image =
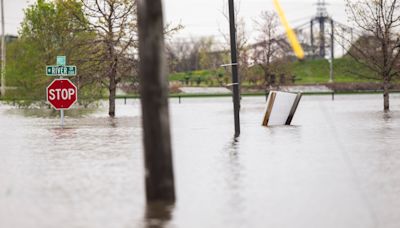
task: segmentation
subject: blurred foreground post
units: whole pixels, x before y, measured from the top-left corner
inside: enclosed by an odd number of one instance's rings
[[[144,133],[144,142],[146,194],[147,202],[164,201],[162,202],[175,202],[175,192],[173,171],[171,142],[169,120],[168,97],[168,84],[166,76],[166,65],[164,53],[163,21],[162,6],[161,0],[138,0],[138,7],[139,48],[140,65],[139,68],[142,111],[142,117]]]

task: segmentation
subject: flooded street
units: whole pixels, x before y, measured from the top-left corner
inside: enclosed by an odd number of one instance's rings
[[[67,117],[65,129],[60,129],[58,117],[39,117],[6,105],[0,105],[0,228],[122,228],[161,227],[192,228],[302,227],[345,228],[399,228],[400,222],[400,94],[395,94],[391,96],[391,113],[382,113],[382,95],[337,95],[335,102],[328,96],[304,96],[293,120],[293,126],[265,128],[261,127],[265,97],[243,97],[241,111],[242,133],[239,139],[233,139],[233,119],[231,98],[185,98],[180,105],[176,99],[172,99],[170,105],[177,201],[173,208],[163,209],[146,208],[144,192],[144,171],[139,100],[118,101],[116,119],[108,119],[106,108],[80,117]]]

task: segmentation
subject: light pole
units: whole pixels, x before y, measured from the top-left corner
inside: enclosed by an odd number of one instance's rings
[[[329,83],[333,83],[333,68],[334,52],[334,22],[332,18],[330,22],[331,24],[331,32],[330,36],[331,40],[330,49],[330,59],[328,60],[330,64],[330,76]]]
[[[334,82],[333,69],[333,59],[332,55],[333,57],[332,53],[330,58],[327,58],[327,59],[329,63],[330,72],[329,73],[329,79],[328,83],[332,83]],[[332,87],[332,101],[334,101],[335,97],[334,87],[333,89]]]
[[[330,68],[329,75],[329,81],[327,82],[332,83],[333,83],[334,79],[333,72],[333,59],[331,58],[326,59],[328,60],[329,64],[329,70]]]

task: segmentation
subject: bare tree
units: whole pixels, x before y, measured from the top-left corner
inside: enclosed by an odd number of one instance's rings
[[[224,63],[217,61],[219,60],[213,57],[215,57],[214,53],[216,44],[214,38],[212,37],[202,37],[199,41],[200,45],[199,50],[199,65],[201,69],[213,69],[217,68],[221,65]]]
[[[268,86],[271,82],[271,76],[273,72],[273,66],[272,62],[278,58],[280,53],[279,53],[281,49],[278,42],[279,36],[278,32],[278,28],[279,22],[276,13],[269,11],[265,11],[261,13],[259,19],[255,21],[256,25],[256,29],[259,34],[257,39],[257,43],[252,48],[254,52],[252,56],[254,63],[262,69],[264,73],[264,77],[265,85]]]
[[[245,22],[243,18],[241,18],[236,22],[237,38],[236,36],[238,54],[239,72],[239,76],[241,80],[247,79],[249,67],[249,59],[250,61],[249,52],[249,47],[248,49],[249,44],[249,40],[248,35],[246,31],[246,26]]]
[[[347,4],[346,9],[349,17],[355,26],[364,33],[363,40],[353,43],[348,53],[353,58],[367,67],[376,74],[375,78],[382,81],[384,102],[384,110],[389,111],[389,92],[393,79],[399,76],[399,70],[398,66],[400,58],[400,38],[399,34],[400,20],[400,3],[396,0],[346,0]]]
[[[81,0],[87,17],[89,21],[90,29],[96,31],[98,38],[97,42],[103,45],[104,52],[104,56],[99,60],[104,62],[106,66],[104,74],[105,80],[102,82],[108,87],[109,93],[109,116],[114,117],[115,115],[115,102],[117,85],[126,74],[131,70],[122,64],[124,58],[130,58],[127,56],[132,56],[137,48],[137,29],[136,6],[136,0]]]
[[[169,66],[170,71],[174,72],[178,72],[209,69],[214,69],[218,67],[223,63],[221,54],[217,52],[216,43],[213,37],[201,37],[199,38],[191,38],[190,40],[178,39],[174,39],[167,43],[166,48],[166,53],[168,58]]]
[[[199,52],[200,44],[196,39],[187,40],[181,39],[177,39],[170,42],[166,45],[166,51],[171,71],[177,72],[188,71],[198,70],[199,66]]]
[[[89,24],[88,30],[95,31],[97,35],[97,42],[101,46],[103,55],[94,61],[102,62],[104,66],[102,70],[103,74],[100,78],[102,82],[109,90],[109,116],[115,117],[115,102],[117,86],[123,79],[131,79],[137,75],[137,69],[138,61],[137,57],[138,43],[137,18],[137,0],[81,0],[87,19],[85,22]],[[176,26],[169,23],[164,26],[164,35],[169,36],[182,28],[181,24]],[[134,79],[129,81],[135,81]]]

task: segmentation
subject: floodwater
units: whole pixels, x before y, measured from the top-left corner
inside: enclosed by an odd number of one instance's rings
[[[242,134],[237,140],[233,138],[232,102],[230,98],[183,99],[180,105],[176,99],[171,100],[171,114],[177,201],[174,206],[146,206],[144,199],[144,180],[139,100],[129,100],[126,106],[121,100],[117,106],[117,119],[108,119],[105,108],[79,117],[66,118],[67,129],[59,129],[59,119],[45,115],[37,115],[5,105],[0,105],[0,228],[127,228],[163,227],[186,228],[246,228],[285,227],[308,228],[312,227],[335,228],[399,228],[400,222],[400,95],[396,94],[391,96],[391,113],[382,113],[382,95],[340,95],[332,102],[329,96],[304,96],[293,121],[294,126],[266,128],[261,126],[265,97],[243,97],[241,110]]]

